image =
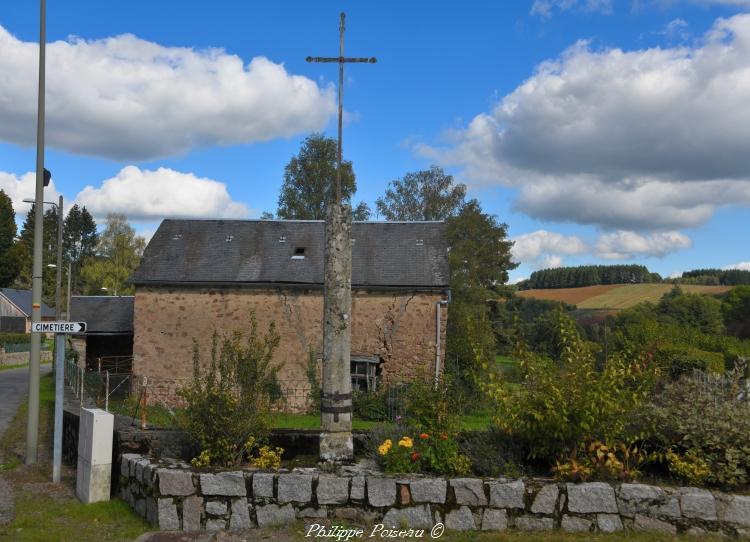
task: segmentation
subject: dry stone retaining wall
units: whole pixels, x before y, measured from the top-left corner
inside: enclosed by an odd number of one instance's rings
[[[381,524],[390,529],[430,529],[439,522],[450,530],[545,530],[560,529],[571,532],[612,532],[622,530],[650,530],[701,535],[710,532],[750,538],[750,496],[733,495],[696,488],[665,488],[642,484],[613,484],[598,482],[577,484],[532,480],[378,476],[353,472],[337,474],[320,472],[315,469],[297,469],[291,472],[234,471],[213,473],[192,471],[186,463],[151,460],[139,454],[123,454],[120,458],[120,494],[138,514],[163,530],[199,530],[242,529],[290,524],[298,520],[313,523],[347,524],[354,523]]]

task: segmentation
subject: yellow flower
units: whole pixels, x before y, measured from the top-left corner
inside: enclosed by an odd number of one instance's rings
[[[411,438],[407,436],[404,436],[398,443],[399,447],[413,448],[413,442]]]
[[[378,448],[378,453],[382,456],[386,455],[390,450],[392,446],[392,442],[391,439],[386,439]]]

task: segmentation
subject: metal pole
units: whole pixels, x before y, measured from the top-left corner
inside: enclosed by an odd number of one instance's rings
[[[62,313],[61,306],[62,272],[62,245],[63,223],[63,196],[60,194],[57,208],[58,220],[57,243],[56,285],[55,306],[56,320],[60,322]],[[60,334],[55,334],[55,353],[57,350],[57,341],[64,341],[64,336]],[[55,358],[55,368],[57,367]]]
[[[79,394],[80,406],[82,407],[84,396],[84,385],[85,377],[84,370],[83,368],[79,368],[80,378],[80,390]]]
[[[340,48],[339,71],[338,100],[339,98],[338,109],[338,147],[337,158],[338,162],[337,167],[336,192],[336,202],[340,204],[342,197],[341,179],[342,157],[342,126],[343,104],[344,65],[344,42],[345,20],[345,13],[340,13]]]
[[[42,273],[44,161],[45,75],[46,15],[46,0],[40,0],[39,74],[38,93],[37,140],[36,169],[34,242],[32,278],[32,322],[41,321]],[[30,465],[37,462],[37,454],[39,419],[39,386],[41,338],[41,334],[37,332],[32,332],[31,339],[29,371],[29,391],[25,464]]]
[[[106,371],[105,376],[106,376],[105,395],[105,411],[107,411],[108,413],[109,399],[110,377],[109,371]]]
[[[71,292],[71,262],[69,262],[68,267],[67,287],[66,308],[66,317],[69,322],[71,317],[70,312],[70,308],[71,298],[70,300]]]
[[[64,345],[65,347],[64,335],[60,334],[56,334],[56,348],[55,353],[56,357],[55,368],[55,400],[54,423],[53,458],[53,483],[59,483],[61,478],[62,446],[63,411],[64,391]]]

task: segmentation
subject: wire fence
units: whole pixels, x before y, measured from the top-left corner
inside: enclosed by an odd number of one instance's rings
[[[87,370],[69,359],[65,364],[65,382],[72,390],[81,407],[99,407],[109,411],[109,405],[110,399],[124,400],[130,395],[133,377],[132,373],[119,373],[106,370],[102,372]]]

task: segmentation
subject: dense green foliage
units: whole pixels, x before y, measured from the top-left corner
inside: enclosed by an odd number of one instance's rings
[[[255,318],[252,314],[246,339],[240,331],[220,337],[216,331],[213,336],[210,361],[207,367],[202,366],[198,343],[194,342],[193,360],[194,372],[192,381],[179,392],[187,404],[179,419],[180,424],[197,443],[201,452],[194,462],[202,466],[209,464],[228,466],[237,464],[254,452],[267,438],[270,427],[270,412],[274,391],[277,387],[276,375],[277,371],[271,364],[273,354],[279,343],[279,337],[272,322],[266,333],[261,335]]]
[[[737,286],[730,291],[724,298],[722,302],[722,311],[727,332],[732,335],[742,339],[746,339],[750,338],[750,286]]]
[[[556,313],[561,356],[554,360],[534,354],[520,342],[515,356],[519,363],[522,380],[520,390],[509,390],[501,377],[490,370],[483,385],[486,392],[496,403],[497,411],[495,422],[498,428],[525,443],[530,457],[551,461],[562,458],[576,458],[580,449],[595,441],[616,443],[628,440],[627,424],[631,416],[646,401],[658,374],[658,366],[645,357],[624,353],[612,353],[600,369],[590,347],[580,334],[571,319],[560,310]]]
[[[0,333],[0,346],[7,344],[26,344],[30,343],[31,338],[31,334],[21,333]]]
[[[18,252],[15,248],[15,239],[17,232],[17,228],[15,222],[15,214],[10,197],[0,188],[0,288],[11,286],[20,271],[21,262]]]
[[[646,283],[661,282],[661,276],[656,273],[650,273],[645,266],[639,265],[587,265],[575,267],[564,267],[538,270],[533,272],[529,279],[518,284],[519,289],[570,288],[604,284]]]
[[[321,134],[311,134],[304,141],[298,155],[293,156],[285,168],[283,182],[278,201],[277,217],[281,219],[316,220],[324,220],[326,204],[334,199],[336,194],[337,156],[337,142],[332,138],[327,138]],[[356,191],[355,175],[350,161],[343,160],[341,168],[341,184],[342,198],[350,201]],[[370,215],[369,207],[363,202],[353,208],[353,220],[368,220]],[[271,218],[270,214],[265,214],[264,218]]]
[[[85,294],[90,295],[101,295],[105,287],[108,294],[127,295],[134,293],[134,286],[127,281],[139,264],[146,244],[143,237],[136,235],[135,230],[128,224],[124,215],[118,214],[108,214],[106,221],[106,227],[99,237],[95,256],[87,258],[81,271],[81,275],[85,283]]]
[[[407,173],[402,179],[390,182],[384,196],[376,200],[377,213],[390,221],[423,221],[444,220],[459,213],[465,204],[466,185],[460,183],[456,185],[452,176],[447,174],[439,166],[432,166],[427,170]]]
[[[689,284],[722,285],[727,285],[731,286],[738,285],[750,285],[750,270],[732,269],[712,269],[698,269],[684,272],[678,281],[682,283]]]
[[[63,234],[63,255],[65,263],[71,263],[71,289],[74,294],[80,293],[83,288],[81,269],[85,260],[95,256],[99,238],[96,229],[96,224],[93,218],[86,208],[74,204],[70,209],[64,221]],[[67,273],[67,265],[65,267]]]
[[[723,376],[712,376],[701,373],[696,373],[667,384],[652,396],[650,403],[638,413],[638,424],[670,466],[670,471],[689,482],[701,482],[723,486],[735,486],[750,482],[750,401],[747,397],[748,391],[743,378],[745,365],[736,368]],[[701,477],[696,475],[696,466],[703,466]],[[693,469],[685,469],[691,464]]]

